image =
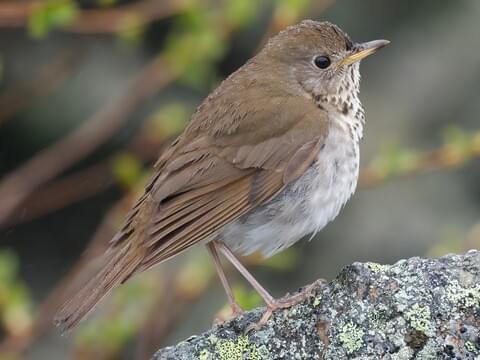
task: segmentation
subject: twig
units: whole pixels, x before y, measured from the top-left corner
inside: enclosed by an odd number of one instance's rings
[[[162,57],[158,57],[142,69],[133,82],[119,98],[113,100],[96,113],[74,132],[58,141],[29,160],[19,168],[6,176],[0,184],[0,198],[2,202],[0,209],[0,224],[4,223],[16,208],[36,189],[59,174],[73,164],[90,154],[112,136],[125,122],[134,111],[147,99],[160,89],[172,81],[175,76],[166,66]]]
[[[50,183],[34,192],[29,196],[18,206],[22,208],[21,216],[9,217],[3,225],[9,226],[16,225],[30,221],[89,198],[106,191],[112,187],[115,183],[114,175],[112,169],[112,157],[105,159],[59,179],[52,180]],[[131,153],[145,164],[153,162],[161,151],[160,150],[166,139],[158,137],[152,137],[146,126],[142,131],[133,138],[130,144],[127,148],[127,152]]]
[[[174,15],[183,10],[183,2],[171,0],[144,0],[133,3],[113,8],[99,9],[88,9],[79,11],[71,24],[61,28],[64,31],[82,34],[104,34],[117,32],[133,24],[139,26],[147,24],[159,19]],[[30,16],[36,7],[40,6],[46,1],[40,0],[30,0],[28,1],[4,1],[0,2],[0,27],[25,27]]]
[[[461,165],[469,161],[480,158],[480,131],[472,136],[468,142],[460,146],[452,143],[448,143],[437,149],[415,155],[413,160],[408,165],[400,169],[382,169],[373,164],[364,168],[361,172],[359,182],[360,187],[364,188],[376,186],[393,178],[411,176],[430,172],[435,170],[453,168]]]

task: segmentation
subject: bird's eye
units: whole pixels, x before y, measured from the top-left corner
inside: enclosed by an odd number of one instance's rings
[[[315,57],[314,62],[315,66],[316,66],[321,69],[325,69],[330,66],[331,62],[330,58],[322,55],[323,56],[319,56]]]

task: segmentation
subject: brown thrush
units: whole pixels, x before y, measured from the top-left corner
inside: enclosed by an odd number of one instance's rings
[[[261,286],[236,257],[257,251],[268,257],[290,246],[307,234],[315,234],[336,216],[355,190],[359,171],[359,142],[363,134],[364,111],[359,98],[359,61],[389,43],[386,39],[356,44],[338,27],[330,23],[307,20],[286,29],[271,39],[261,51],[230,76],[198,107],[186,129],[161,156],[154,167],[154,174],[144,193],[130,212],[124,225],[113,239],[104,268],[57,313],[56,323],[69,330],[89,313],[105,295],[134,275],[150,268],[182,252],[195,244],[205,244],[212,256],[234,313],[241,311],[234,298],[217,253],[218,249],[232,263],[260,294],[267,304],[267,310],[261,322],[265,322],[275,308],[290,306],[302,299],[302,294],[276,300]]]

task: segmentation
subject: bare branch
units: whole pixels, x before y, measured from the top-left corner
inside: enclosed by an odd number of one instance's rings
[[[179,12],[183,9],[183,2],[171,0],[143,0],[113,8],[97,9],[88,9],[79,11],[72,23],[60,29],[64,31],[82,34],[102,34],[115,33],[129,26],[133,23],[137,26],[141,26],[166,17],[171,16]],[[0,1],[0,27],[7,27],[14,28],[26,26],[30,16],[37,6],[41,6],[44,0],[12,1]]]

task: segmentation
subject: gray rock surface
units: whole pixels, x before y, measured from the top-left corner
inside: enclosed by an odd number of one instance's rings
[[[400,261],[393,265],[382,265],[374,263],[355,263],[345,268],[336,279],[327,285],[318,285],[309,299],[293,307],[275,312],[273,316],[261,330],[244,333],[246,327],[260,318],[263,308],[256,309],[198,336],[194,336],[175,346],[159,350],[153,359],[198,359],[202,360],[281,359],[480,359],[480,252],[472,250],[462,255],[450,255],[437,259],[412,258]]]

